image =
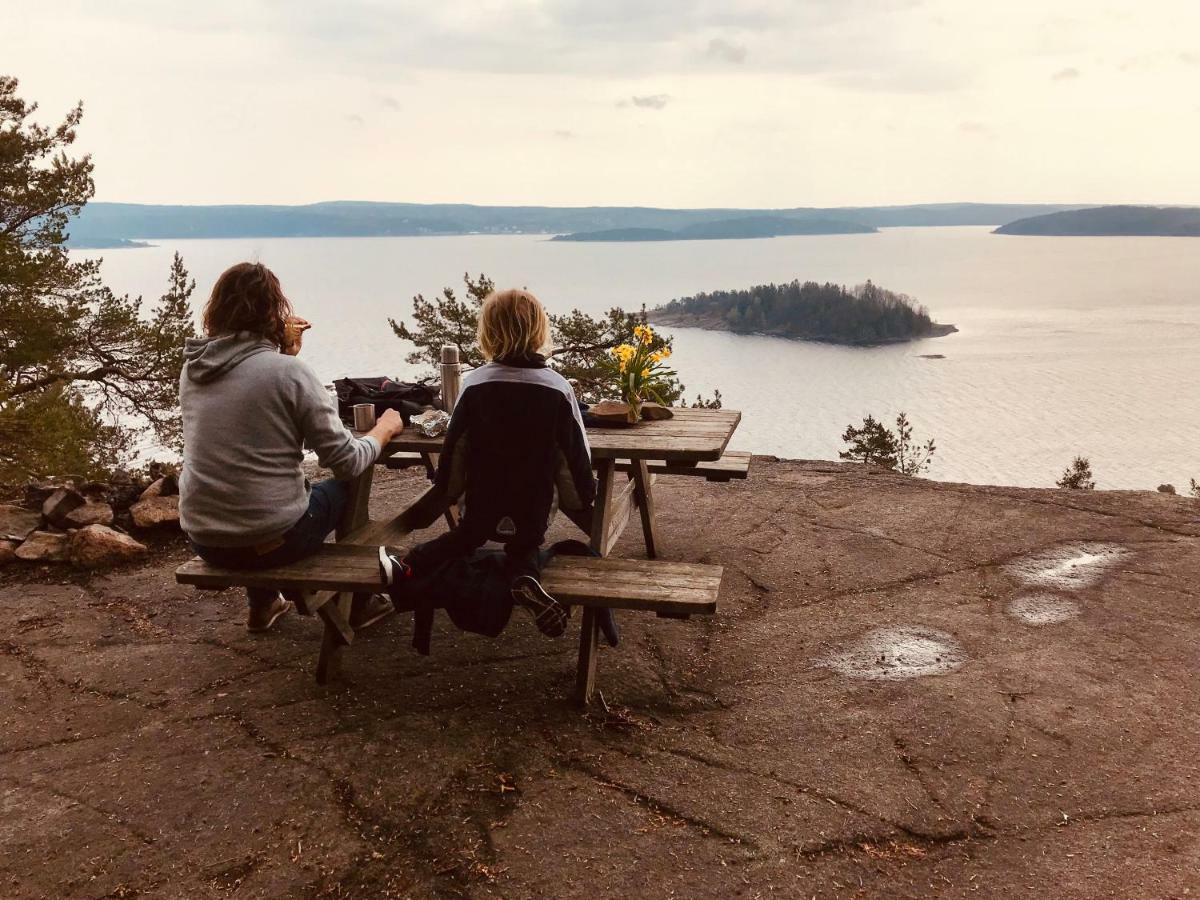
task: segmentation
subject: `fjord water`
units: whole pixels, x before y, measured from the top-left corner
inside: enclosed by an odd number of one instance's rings
[[[676,365],[691,397],[720,388],[726,405],[745,414],[732,447],[787,457],[836,460],[844,428],[869,413],[887,420],[906,410],[919,438],[934,436],[938,449],[929,478],[980,483],[1049,487],[1076,454],[1088,456],[1101,488],[1151,489],[1166,481],[1184,489],[1200,467],[1200,238],[1074,238],[999,236],[977,227],[887,229],[877,234],[779,237],[775,239],[637,243],[557,243],[532,235],[399,238],[322,238],[159,241],[151,248],[77,252],[105,256],[104,275],[112,288],[155,298],[164,287],[171,254],[177,249],[197,281],[197,310],[223,267],[245,258],[274,268],[299,312],[313,322],[303,353],[327,382],[346,374],[404,377],[419,372],[403,360],[409,348],[393,335],[386,318],[409,316],[412,295],[460,285],[463,272],[485,272],[500,285],[529,287],[554,311],[650,306],[696,292],[795,279],[857,284],[868,279],[919,299],[939,322],[956,324],[960,333],[901,345],[853,348],[673,327]]]

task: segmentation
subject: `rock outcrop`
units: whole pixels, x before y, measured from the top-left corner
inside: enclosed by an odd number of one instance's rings
[[[89,568],[101,568],[143,557],[148,551],[147,547],[130,536],[117,531],[102,524],[93,524],[80,529],[70,536],[68,547],[68,558],[73,565]]]
[[[178,496],[152,495],[141,500],[129,508],[133,523],[137,528],[148,529],[174,525],[178,526],[179,516]]]
[[[42,518],[39,512],[12,505],[0,505],[0,540],[14,541],[18,543],[24,540],[40,526]]]
[[[42,516],[49,522],[58,527],[67,527],[67,516],[76,509],[82,506],[87,502],[81,494],[72,488],[64,487],[56,490],[46,498],[42,505]]]
[[[55,533],[43,531],[35,531],[15,550],[16,559],[32,562],[60,562],[67,560],[67,551],[68,535],[64,533]]]
[[[65,518],[65,523],[68,528],[84,528],[91,525],[99,525],[110,526],[114,520],[114,509],[107,503],[89,501],[71,511]]]

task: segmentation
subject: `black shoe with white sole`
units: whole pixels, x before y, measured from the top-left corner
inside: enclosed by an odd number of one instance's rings
[[[526,574],[513,580],[510,592],[515,603],[528,611],[533,616],[535,624],[539,631],[549,637],[561,637],[566,631],[568,614],[564,606],[546,592],[538,580]]]
[[[411,568],[397,550],[381,545],[378,550],[380,573],[384,584],[391,586],[411,576],[412,572]]]

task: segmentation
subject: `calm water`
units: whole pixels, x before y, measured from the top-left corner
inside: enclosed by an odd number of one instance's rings
[[[1200,467],[1200,239],[1019,237],[991,235],[987,228],[895,228],[873,235],[803,236],[759,240],[629,244],[552,243],[535,236],[471,236],[436,238],[333,238],[169,241],[151,249],[104,251],[106,279],[114,289],[155,297],[164,285],[171,253],[178,249],[198,283],[197,308],[222,268],[241,259],[260,260],[277,271],[298,310],[315,324],[306,339],[304,354],[327,381],[342,375],[415,374],[385,320],[409,314],[411,296],[459,284],[463,271],[485,272],[499,284],[529,287],[554,311],[652,305],[699,291],[800,278],[854,284],[868,279],[919,298],[938,321],[956,324],[961,333],[899,346],[861,349],[675,328],[676,364],[691,396],[720,387],[727,406],[744,411],[734,447],[788,457],[836,459],[843,429],[869,413],[890,419],[903,409],[920,437],[934,436],[939,448],[930,476],[944,480],[1035,486],[1050,486],[1075,454],[1089,455],[1100,488],[1152,488],[1165,481],[1183,488]]]

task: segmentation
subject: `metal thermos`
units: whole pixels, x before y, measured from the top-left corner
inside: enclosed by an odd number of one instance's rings
[[[352,407],[353,415],[354,430],[361,433],[369,431],[376,425],[376,416],[374,403],[364,403],[362,404],[356,404]]]
[[[452,412],[459,396],[461,384],[461,369],[459,349],[453,345],[444,345],[441,350],[441,397],[444,410],[448,413]]]

